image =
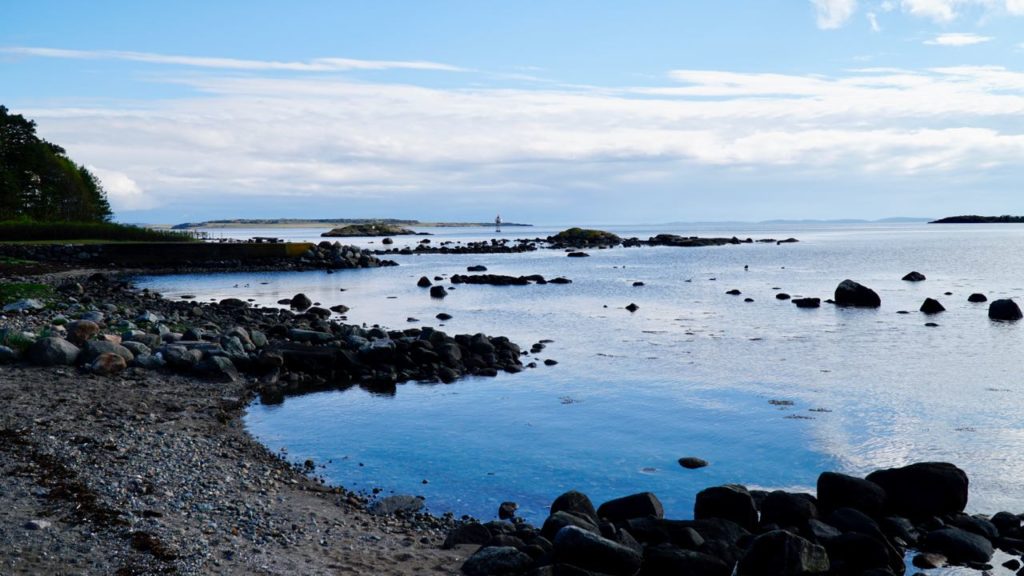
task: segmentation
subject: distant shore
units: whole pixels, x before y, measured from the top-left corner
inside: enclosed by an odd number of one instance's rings
[[[333,228],[340,225],[382,223],[406,226],[425,227],[489,227],[494,226],[496,222],[424,222],[416,220],[382,219],[331,219],[317,220],[295,219],[238,219],[236,220],[220,220],[172,224],[155,224],[148,227],[156,229],[173,229],[180,230],[184,229],[207,228],[225,229],[258,227],[265,228]],[[501,222],[502,227],[532,227],[533,224],[509,222]]]

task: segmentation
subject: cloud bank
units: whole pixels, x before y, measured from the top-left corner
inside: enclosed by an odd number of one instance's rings
[[[661,190],[665,197],[708,181],[742,177],[765,182],[796,178],[808,182],[912,182],[924,189],[953,181],[982,182],[991,174],[1024,163],[1024,73],[1000,67],[964,66],[913,70],[878,68],[859,69],[832,76],[679,69],[668,73],[669,84],[626,87],[437,88],[398,82],[366,82],[331,76],[194,75],[172,79],[193,91],[192,97],[91,106],[43,106],[15,111],[37,119],[41,135],[66,147],[74,158],[96,168],[116,209],[129,211],[201,201],[213,195],[224,198],[305,198],[330,204],[383,199],[425,205],[443,200],[446,206],[472,205],[484,198],[514,199],[540,208],[589,196],[606,200],[630,189]]]

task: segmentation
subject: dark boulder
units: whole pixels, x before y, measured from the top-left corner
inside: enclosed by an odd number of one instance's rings
[[[643,492],[608,501],[602,504],[597,510],[597,517],[614,522],[624,521],[629,519],[652,516],[656,518],[664,518],[663,506],[659,499],[651,492]]]
[[[926,298],[922,304],[919,310],[923,313],[928,314],[934,314],[946,311],[940,302],[934,299],[930,298]]]
[[[575,526],[566,526],[559,530],[553,541],[553,556],[556,561],[612,575],[632,576],[639,571],[643,557],[634,549]]]
[[[683,468],[690,469],[697,469],[705,467],[709,465],[707,461],[697,457],[683,457],[678,460],[678,462]]]
[[[297,310],[302,311],[307,309],[311,307],[313,303],[311,299],[307,296],[301,293],[300,293],[293,296],[290,301],[290,307]]]
[[[788,300],[792,297],[787,293],[783,292],[778,292],[775,296],[776,299],[781,300]]]
[[[33,364],[45,366],[72,365],[76,362],[81,350],[73,344],[59,337],[45,337],[37,340],[28,348],[27,357]]]
[[[983,294],[979,293],[973,293],[968,297],[968,301],[972,303],[982,303],[987,301],[987,297]]]
[[[498,517],[503,520],[512,520],[515,516],[516,512],[518,508],[518,504],[514,502],[504,502],[499,505],[498,512]]]
[[[591,256],[587,253],[578,251],[568,252],[567,255],[568,257],[579,258]]]
[[[991,542],[982,536],[954,527],[948,527],[930,532],[925,536],[921,545],[922,550],[941,554],[947,557],[951,563],[960,564],[970,562],[985,563],[991,559],[994,551]]]
[[[739,562],[737,572],[738,576],[790,576],[820,574],[827,572],[830,566],[829,558],[824,548],[801,537],[782,530],[775,530],[760,535],[754,538],[748,551]]]
[[[948,516],[947,524],[982,536],[991,541],[997,540],[1000,536],[1000,532],[994,523],[984,518],[962,514]]]
[[[567,526],[575,526],[588,531],[596,533],[600,533],[597,523],[585,516],[567,511],[557,511],[550,514],[544,523],[541,529],[541,535],[551,541],[561,529]]]
[[[522,573],[532,565],[533,561],[531,557],[513,547],[483,547],[467,559],[461,568],[463,573],[469,576],[497,576]]]
[[[886,505],[888,510],[897,515],[915,519],[961,512],[965,508],[968,497],[968,479],[966,473],[952,464],[937,462],[925,462],[912,464],[902,468],[880,470],[868,475],[867,480],[874,482],[883,488],[887,495]]]
[[[726,294],[731,295],[741,295],[741,291],[737,289],[732,289],[728,291],[727,290]]]
[[[913,282],[918,282],[926,280],[926,277],[921,273],[916,271],[912,271],[904,276],[901,280]]]
[[[823,512],[827,513],[837,509],[846,507],[853,508],[872,516],[880,515],[883,510],[886,496],[884,490],[878,485],[867,480],[834,472],[824,472],[819,477],[817,483],[817,490],[818,504]]]
[[[792,300],[793,304],[794,304],[799,308],[819,308],[821,302],[819,298],[797,298]]]
[[[461,544],[475,544],[480,545],[484,544],[490,540],[492,536],[489,530],[484,526],[478,522],[469,522],[456,527],[449,532],[441,548],[448,549]]]
[[[991,301],[988,312],[988,317],[993,320],[1006,321],[1015,321],[1024,317],[1019,306],[1013,300],[1007,299],[1000,299]]]
[[[810,495],[789,493],[784,491],[773,491],[766,496],[760,504],[761,520],[762,524],[774,524],[780,527],[794,527],[801,528],[805,527],[810,519],[817,517],[818,511],[814,499]]]
[[[639,576],[681,575],[688,574],[704,576],[729,576],[732,572],[732,568],[722,560],[711,555],[691,550],[684,550],[671,545],[662,544],[648,547],[643,552],[643,567]]]
[[[425,277],[427,276],[421,276],[417,283],[418,288],[419,287],[429,287],[433,284],[432,283],[429,278]]]
[[[875,308],[880,306],[881,302],[877,293],[871,289],[850,279],[846,279],[839,284],[835,290],[834,298],[836,305],[843,306]]]
[[[636,312],[639,308],[638,304],[633,303],[631,303],[625,307],[625,309],[631,312]]]
[[[758,517],[754,502],[749,492],[744,486],[736,485],[725,485],[705,489],[697,494],[694,511],[695,520],[718,518],[729,520],[748,530],[754,530],[758,522]]]
[[[437,285],[430,287],[430,296],[433,298],[442,298],[447,297],[448,293],[444,286]]]
[[[847,532],[829,541],[826,546],[832,565],[833,571],[840,574],[859,574],[866,570],[873,569],[887,569],[891,567],[898,568],[902,558],[889,548],[885,540],[858,532]]]

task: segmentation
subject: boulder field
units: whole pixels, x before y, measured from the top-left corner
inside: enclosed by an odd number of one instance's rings
[[[969,482],[966,472],[947,462],[922,462],[899,468],[879,470],[862,478],[824,471],[817,480],[817,494],[753,490],[734,484],[710,487],[697,493],[692,520],[665,519],[662,504],[654,494],[645,492],[614,499],[595,507],[586,495],[572,490],[555,498],[548,517],[539,528],[522,521],[467,522],[449,531],[444,547],[471,545],[478,547],[461,568],[469,576],[506,574],[598,576],[695,575],[719,576],[834,575],[904,575],[907,550],[914,550],[914,565],[929,568],[954,565],[986,570],[996,548],[1019,557],[1024,550],[1021,515],[1004,511],[991,516],[965,514]]]
[[[430,327],[391,330],[347,324],[331,318],[332,312],[299,293],[287,301],[289,309],[256,307],[233,297],[214,303],[166,300],[152,291],[135,289],[127,283],[98,274],[82,280],[61,284],[57,290],[59,298],[45,309],[20,312],[18,319],[0,330],[0,362],[76,366],[90,373],[113,375],[129,366],[197,375],[215,379],[238,380],[248,376],[265,401],[280,401],[284,395],[341,386],[359,385],[386,393],[399,383],[412,380],[449,382],[466,375],[495,376],[499,371],[516,372],[522,370],[520,347],[506,338],[475,334],[450,335]],[[333,310],[348,310],[343,304]]]

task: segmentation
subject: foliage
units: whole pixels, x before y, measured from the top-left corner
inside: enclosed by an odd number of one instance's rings
[[[35,222],[24,220],[0,222],[0,242],[65,241],[95,240],[149,242],[186,242],[195,240],[186,233],[163,230],[155,230],[141,227],[105,222]]]
[[[36,124],[20,115],[10,113],[6,107],[0,105],[0,220],[9,220],[27,217],[39,221],[67,221],[104,222],[110,219],[111,211],[105,192],[97,178],[83,166],[76,164],[67,157],[63,148],[38,137],[35,132]]]

